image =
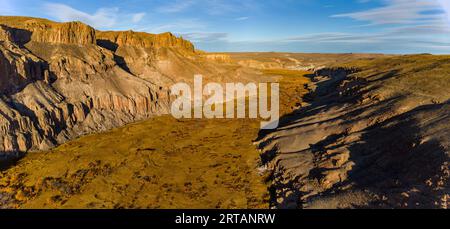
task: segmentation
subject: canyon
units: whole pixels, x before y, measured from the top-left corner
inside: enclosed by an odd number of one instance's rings
[[[255,143],[260,149],[265,167],[273,173],[273,205],[278,208],[448,208],[449,186],[449,117],[448,102],[450,98],[449,83],[450,60],[448,56],[414,55],[379,58],[372,60],[354,61],[321,69],[311,75],[313,91],[306,98],[312,103],[279,120],[282,124],[276,131],[262,134]]]
[[[203,57],[196,54],[193,45],[188,41],[176,37],[170,33],[155,35],[129,31],[121,32],[100,32],[80,22],[56,23],[44,19],[13,17],[1,17],[1,69],[1,127],[0,152],[22,152],[48,149],[82,135],[106,130],[156,115],[167,114],[170,98],[168,87],[176,82],[191,82],[194,74],[202,74],[217,81],[216,74],[237,75],[241,78],[253,78],[252,73],[247,74],[209,61],[203,61]]]
[[[0,170],[0,208],[311,208],[449,208],[449,140],[450,56],[427,55],[256,53],[208,53],[196,49],[192,43],[170,33],[154,34],[130,31],[100,31],[80,22],[60,23],[38,18],[0,16]],[[196,74],[203,75],[203,82],[232,83],[253,83],[276,82],[280,84],[280,126],[274,130],[261,130],[258,119],[183,120],[170,117],[170,106],[175,98],[170,95],[170,86],[180,82],[192,85]]]

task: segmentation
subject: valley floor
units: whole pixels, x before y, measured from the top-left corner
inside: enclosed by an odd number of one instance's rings
[[[264,181],[264,176],[258,172],[259,154],[252,142],[257,138],[260,124],[259,120],[240,119],[190,120],[177,120],[169,116],[159,116],[143,122],[132,124],[109,132],[83,137],[63,145],[49,152],[30,153],[11,168],[0,174],[0,206],[6,208],[177,208],[269,208],[269,196],[268,185]],[[291,96],[282,96],[282,112],[288,113],[298,104],[302,94],[306,93],[303,84],[308,81],[303,76],[304,72],[290,71],[273,71],[265,74],[281,75],[281,92],[299,93],[299,97]]]
[[[30,154],[2,178],[2,184],[9,184],[3,195],[14,194],[15,204],[11,207],[36,208],[209,208],[267,208],[266,187],[258,176],[256,168],[258,155],[254,147],[251,143],[258,130],[259,122],[246,120],[177,120],[169,116],[162,116],[140,123],[133,124],[107,133],[84,137],[64,145],[51,152]]]

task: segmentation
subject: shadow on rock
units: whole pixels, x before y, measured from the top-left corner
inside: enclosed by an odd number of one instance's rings
[[[19,160],[25,156],[25,153],[11,152],[0,152],[0,171],[6,170],[11,167],[15,165]]]

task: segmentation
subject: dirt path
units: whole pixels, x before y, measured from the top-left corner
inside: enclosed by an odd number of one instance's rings
[[[161,116],[144,122],[132,124],[109,132],[84,137],[61,146],[50,152],[30,153],[15,166],[0,174],[0,207],[7,208],[269,208],[268,185],[264,183],[263,178],[258,172],[259,155],[252,143],[258,134],[260,122],[256,120],[241,119],[229,120],[177,120],[169,116]],[[304,93],[301,89],[306,79],[301,76],[301,72],[283,72],[269,73],[284,75],[281,86],[282,93]],[[283,112],[287,112],[298,102],[296,97],[283,96],[281,100]]]

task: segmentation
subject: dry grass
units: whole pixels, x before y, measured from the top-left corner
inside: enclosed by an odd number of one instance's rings
[[[306,71],[291,70],[283,69],[272,69],[268,70],[264,70],[265,75],[270,75],[281,76],[280,93],[280,114],[283,115],[291,113],[299,107],[303,105],[302,96],[309,92],[304,85],[309,83],[310,79],[304,76],[311,73]]]
[[[444,97],[450,93],[450,56],[443,56],[422,54],[424,55],[416,55],[398,56],[386,58],[382,58],[373,60],[362,60],[354,61],[344,64],[340,64],[335,66],[351,67],[355,67],[361,70],[356,76],[368,79],[370,81],[379,81],[400,93],[407,94],[418,94],[433,97]]]
[[[260,125],[259,120],[239,119],[193,120],[177,120],[169,116],[161,116],[139,123],[132,124],[109,132],[83,137],[63,145],[50,152],[31,153],[14,167],[0,174],[0,196],[11,196],[2,206],[21,208],[227,208],[269,208],[268,185],[264,183],[264,178],[258,172],[259,154],[251,142],[257,137]],[[304,92],[303,85],[308,79],[301,76],[306,72],[273,70],[265,74],[281,76],[282,110],[287,113],[296,99],[292,96],[284,96],[296,94],[300,97]]]
[[[31,154],[4,175],[2,181],[15,184],[11,190],[20,202],[18,206],[26,208],[179,208],[267,208],[266,187],[256,172],[258,155],[252,144],[253,137],[257,134],[258,122],[246,120],[176,120],[168,116],[162,116],[140,123],[134,124],[105,133],[84,137],[59,147],[51,152]]]

